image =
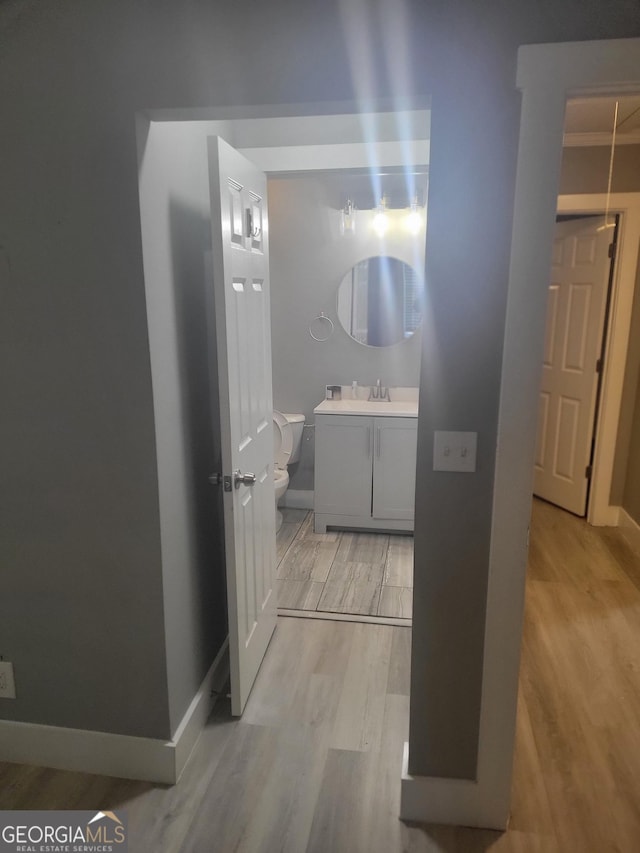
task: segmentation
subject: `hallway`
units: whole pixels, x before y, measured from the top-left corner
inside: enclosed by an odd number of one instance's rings
[[[636,851],[640,842],[640,556],[621,529],[591,528],[582,520],[536,499],[533,510],[510,826],[506,833],[443,826],[409,827],[398,820],[402,747],[407,737],[410,628],[282,617],[242,719],[232,719],[224,702],[216,708],[178,785],[171,788],[46,769],[0,764],[0,808],[127,809],[132,853],[226,853],[233,850],[300,853],[472,853],[482,851],[538,851],[542,853],[602,853],[606,850]]]

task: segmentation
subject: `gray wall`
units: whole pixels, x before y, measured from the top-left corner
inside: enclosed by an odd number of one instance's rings
[[[622,1],[611,6],[605,19],[595,3],[564,2],[556,3],[449,3],[440,8],[437,45],[430,41],[423,53],[430,65],[433,99],[426,271],[432,307],[432,334],[423,334],[421,402],[418,447],[409,771],[418,775],[474,779],[476,774],[484,636],[498,406],[520,100],[514,88],[518,44],[630,35],[640,30],[638,7]],[[432,471],[433,432],[438,429],[478,431],[477,472],[472,476]],[[435,23],[425,6],[425,17]]]
[[[610,148],[601,146],[593,147],[568,147],[563,150],[561,179],[559,192],[563,194],[580,193],[607,193],[610,162]],[[614,166],[612,174],[611,192],[640,192],[640,145],[618,145],[614,153]]]
[[[0,718],[136,735],[169,736],[154,425],[140,243],[133,113],[115,92],[125,90],[126,65],[111,68],[109,57],[120,36],[120,24],[97,3],[92,14],[84,4],[46,4],[8,4],[0,8],[0,238],[5,262],[0,263],[1,498],[0,519],[0,654],[14,663],[18,700],[0,702]]]
[[[169,723],[165,662],[157,469],[141,253],[133,115],[139,108],[308,102],[368,97],[433,94],[430,200],[426,271],[430,296],[429,333],[423,336],[419,434],[410,770],[413,774],[471,778],[475,776],[498,403],[520,102],[514,86],[518,44],[640,35],[637,0],[611,0],[604,15],[600,0],[498,0],[433,3],[288,2],[185,4],[123,0],[6,0],[0,7],[0,241],[7,259],[2,265],[2,497],[0,653],[14,660],[20,701],[3,703],[0,713],[20,719],[149,735],[167,734]],[[431,471],[433,429],[478,430],[478,471],[473,477]],[[374,64],[360,53],[363,33],[370,33]],[[351,32],[340,12],[359,10]],[[402,49],[384,51],[392,33],[402,40]]]
[[[421,336],[418,332],[409,340],[390,348],[365,347],[352,339],[342,328],[337,317],[337,290],[344,274],[359,260],[382,253],[398,257],[418,269],[424,267],[424,236],[409,239],[400,229],[390,230],[383,241],[368,226],[366,212],[360,211],[355,234],[341,235],[339,231],[340,193],[335,191],[335,178],[309,177],[269,179],[268,188],[269,207],[273,376],[274,407],[281,411],[305,413],[306,423],[313,423],[313,409],[324,397],[326,384],[350,385],[354,380],[363,385],[373,385],[379,377],[384,385],[418,386]],[[290,489],[313,490],[314,431],[307,428],[304,433],[300,463],[290,468]],[[321,312],[332,319],[335,329],[330,339],[324,343],[312,340],[308,326]],[[399,211],[390,211],[390,215],[399,217]]]
[[[210,406],[211,380],[217,393],[216,365],[211,363],[209,345],[215,353],[215,322],[209,329],[207,289],[211,290],[211,270],[205,259],[211,248],[209,185],[205,139],[191,124],[153,123],[145,128],[140,119],[141,162],[140,185],[143,248],[158,471],[166,657],[171,733],[176,729],[227,633],[221,491],[208,484],[208,474],[221,470],[219,421],[211,416],[217,408],[217,399]]]

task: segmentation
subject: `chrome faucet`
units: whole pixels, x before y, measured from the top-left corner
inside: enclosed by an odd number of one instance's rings
[[[382,401],[385,400],[389,400],[388,388],[381,386],[381,381],[382,380],[378,379],[375,386],[370,386],[369,400],[378,400]]]

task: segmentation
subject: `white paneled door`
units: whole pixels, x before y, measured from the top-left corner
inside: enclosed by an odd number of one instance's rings
[[[605,226],[605,217],[586,217],[557,223],[554,240],[542,378],[540,395],[534,481],[534,494],[581,516],[585,516],[598,383],[598,363],[601,356],[610,269],[609,247],[613,240],[614,228]]]
[[[208,139],[211,206],[213,278],[217,360],[217,388],[212,389],[212,399],[219,397],[219,410],[212,413],[220,422],[224,500],[224,519],[229,635],[232,714],[241,715],[276,624],[277,611],[276,596],[275,505],[273,478],[272,389],[270,327],[268,238],[265,175],[218,136]]]

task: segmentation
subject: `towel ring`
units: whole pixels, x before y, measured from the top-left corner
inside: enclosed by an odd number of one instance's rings
[[[332,320],[322,312],[309,324],[309,335],[315,340],[321,342],[325,342],[332,336],[334,329],[334,324]],[[328,326],[315,325],[315,331],[320,334],[314,334],[314,324],[320,324],[323,320]],[[322,335],[322,328],[328,334]]]

